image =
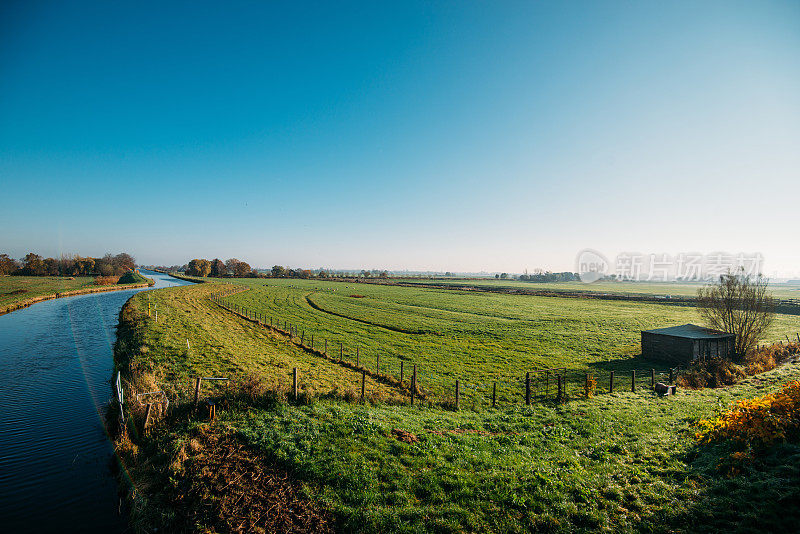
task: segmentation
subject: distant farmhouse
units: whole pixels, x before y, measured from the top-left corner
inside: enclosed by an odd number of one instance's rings
[[[704,360],[710,358],[728,358],[733,354],[735,335],[691,324],[641,331],[642,356],[679,363],[690,363],[696,360]]]

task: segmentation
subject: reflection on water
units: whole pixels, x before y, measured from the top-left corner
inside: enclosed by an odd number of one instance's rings
[[[113,370],[112,353],[119,310],[138,289],[86,295],[45,301],[0,317],[0,530],[6,532],[123,532],[127,527],[125,518],[118,513],[119,504],[115,479],[111,472],[112,448],[100,418],[112,395],[110,381]],[[144,272],[156,280],[156,288],[189,284],[157,273]]]

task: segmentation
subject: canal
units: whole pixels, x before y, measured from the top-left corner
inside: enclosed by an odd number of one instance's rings
[[[0,526],[4,532],[125,532],[128,527],[126,517],[121,513],[116,480],[112,470],[113,449],[103,423],[103,414],[112,397],[113,348],[120,309],[133,294],[150,289],[135,289],[77,296],[45,301],[0,317]],[[157,281],[153,289],[190,284],[159,273],[141,271]]]

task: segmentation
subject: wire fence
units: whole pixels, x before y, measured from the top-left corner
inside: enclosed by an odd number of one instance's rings
[[[361,387],[363,393],[363,379],[367,376],[397,388],[412,398],[454,406],[485,407],[511,403],[526,403],[586,398],[606,393],[652,389],[658,383],[673,384],[679,371],[679,367],[667,368],[617,369],[599,368],[589,372],[565,368],[532,369],[519,378],[466,380],[454,376],[453,372],[438,374],[432,369],[420,366],[410,359],[382,358],[380,353],[368,354],[357,344],[347,343],[341,339],[280,317],[249,308],[231,301],[227,298],[250,289],[239,287],[232,287],[212,294],[210,298],[218,306],[254,323],[286,336],[296,346],[361,373]]]

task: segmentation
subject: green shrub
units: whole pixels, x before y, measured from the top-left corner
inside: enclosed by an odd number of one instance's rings
[[[120,277],[117,283],[120,284],[133,284],[148,283],[149,281],[146,277],[135,271],[129,271]]]

